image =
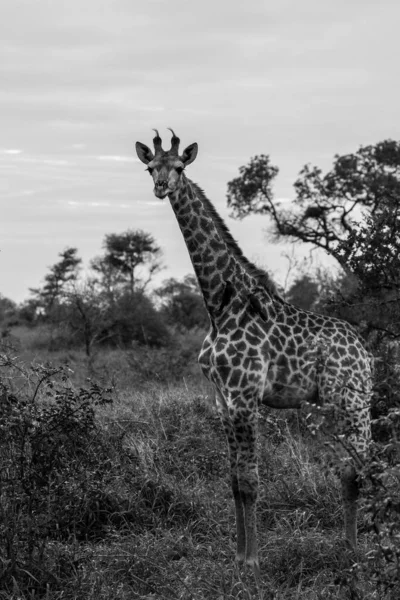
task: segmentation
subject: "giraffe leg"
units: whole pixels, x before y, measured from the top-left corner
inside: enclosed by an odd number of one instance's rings
[[[357,475],[355,467],[351,464],[348,464],[342,468],[341,476],[342,492],[344,511],[345,535],[350,547],[355,551],[357,547],[357,503],[359,492],[359,486],[357,480]]]
[[[236,520],[237,540],[236,560],[240,564],[244,563],[246,551],[246,533],[244,515],[244,508],[239,488],[237,473],[235,467],[235,473],[232,472],[231,478],[233,495],[234,499]]]
[[[244,513],[241,495],[240,494],[238,474],[237,469],[238,451],[234,429],[228,413],[227,405],[222,395],[218,391],[216,397],[217,403],[217,407],[225,433],[228,444],[230,473],[232,494],[235,505],[236,529],[236,559],[239,564],[244,563],[246,552],[246,532],[244,522]]]
[[[229,452],[230,467],[231,487],[234,500],[236,521],[237,539],[237,544],[236,559],[238,563],[243,563],[245,559],[246,541],[246,536],[244,518],[244,510],[240,493],[237,469],[238,450],[233,427],[228,414],[224,412],[220,411],[221,418],[227,439]]]
[[[256,518],[256,507],[258,491],[257,431],[257,409],[251,402],[244,411],[242,401],[235,400],[232,394],[227,394],[228,401],[225,401],[223,394],[218,393],[218,408],[227,438],[230,458],[231,482],[233,496],[235,505],[237,538],[237,547],[236,560],[240,563],[245,562],[252,567],[257,585],[260,585],[260,572],[258,556]]]
[[[256,518],[256,508],[258,492],[258,475],[257,452],[256,446],[257,438],[257,429],[256,418],[248,417],[244,423],[242,414],[240,421],[234,420],[235,433],[238,449],[238,459],[237,464],[238,480],[241,502],[243,507],[245,536],[246,543],[245,554],[245,562],[252,567],[258,583],[260,574],[258,555]],[[235,428],[235,421],[237,424]]]

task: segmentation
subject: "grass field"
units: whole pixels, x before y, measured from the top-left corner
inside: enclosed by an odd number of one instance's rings
[[[79,420],[64,412],[56,436],[48,426],[60,413],[37,411],[32,432],[25,433],[25,457],[15,440],[2,446],[3,472],[17,474],[15,464],[22,460],[31,466],[23,487],[10,486],[11,476],[2,479],[1,500],[1,531],[0,598],[12,600],[33,598],[90,600],[165,599],[195,600],[250,599],[260,597],[250,570],[235,566],[235,522],[229,479],[226,441],[214,407],[213,392],[193,364],[180,382],[145,381],[134,372],[132,357],[118,350],[100,353],[89,363],[80,350],[47,354],[32,351],[26,342],[24,351],[18,353],[20,364],[68,361],[69,380],[62,380],[52,387],[44,383],[34,401],[48,408],[55,397],[61,411],[64,390],[69,387],[81,401],[80,386],[87,384],[88,375],[109,387],[109,403],[79,413]],[[360,544],[358,562],[344,549],[340,484],[327,465],[324,447],[307,432],[302,415],[294,411],[261,411],[260,416],[260,492],[258,522],[264,598],[313,600],[397,598],[391,591],[382,592],[369,569],[368,554],[374,546],[366,516],[361,508],[359,520]],[[15,393],[31,399],[42,371],[11,376],[12,367],[5,365],[1,371]],[[53,456],[48,473],[39,475],[33,459],[35,446],[44,465]],[[7,412],[11,430],[14,422]]]

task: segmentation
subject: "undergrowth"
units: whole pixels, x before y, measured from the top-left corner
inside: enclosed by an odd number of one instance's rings
[[[82,368],[72,360],[68,367],[21,363],[8,352],[2,356],[0,364],[0,598],[12,600],[132,599],[229,600],[259,597],[251,571],[235,567],[235,522],[229,482],[227,449],[223,431],[206,387],[155,382],[144,387],[125,386],[115,377],[97,379],[83,381]],[[380,446],[363,474],[364,505],[359,518],[360,548],[357,562],[344,547],[340,485],[328,467],[323,446],[308,432],[300,413],[263,410],[260,415],[260,497],[258,507],[259,537],[264,597],[278,599],[394,599],[398,597],[397,545],[398,483],[396,444],[390,435],[392,449]]]

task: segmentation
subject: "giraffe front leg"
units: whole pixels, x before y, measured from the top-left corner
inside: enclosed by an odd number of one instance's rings
[[[246,552],[246,540],[245,517],[244,506],[242,501],[242,497],[240,492],[237,471],[237,462],[235,457],[234,466],[231,461],[231,484],[235,507],[236,526],[237,538],[236,560],[240,564],[244,563]]]
[[[226,405],[219,394],[217,394],[217,404],[227,440],[229,453],[231,486],[235,508],[236,525],[237,535],[237,542],[236,559],[238,563],[243,563],[245,559],[246,543],[246,538],[244,518],[244,510],[239,485],[237,466],[238,452],[235,434],[227,409]]]
[[[244,414],[241,409],[232,419],[235,436],[238,455],[237,460],[237,468],[239,492],[244,515],[245,547],[245,562],[252,567],[258,583],[260,574],[259,566],[257,536],[256,515],[256,511],[258,491],[258,472],[257,447],[257,418],[254,411],[247,413],[243,419]]]

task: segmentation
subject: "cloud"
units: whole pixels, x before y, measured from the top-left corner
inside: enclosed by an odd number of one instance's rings
[[[5,149],[0,151],[3,152],[1,153],[8,155],[18,155],[22,153],[22,150],[18,149]]]
[[[20,287],[38,266],[36,248],[50,238],[55,257],[60,246],[72,243],[93,256],[104,233],[131,225],[149,231],[158,239],[172,237],[177,248],[182,241],[170,207],[153,199],[149,180],[136,165],[133,143],[136,139],[151,140],[153,126],[164,132],[169,125],[182,137],[182,146],[197,140],[201,151],[190,173],[218,203],[219,209],[225,206],[226,183],[252,155],[266,153],[281,170],[275,188],[277,198],[291,198],[292,183],[302,165],[309,161],[321,166],[337,152],[356,150],[359,144],[400,137],[398,118],[400,85],[394,74],[394,59],[399,53],[398,23],[400,18],[400,4],[391,0],[323,3],[318,0],[240,3],[210,0],[195,4],[182,0],[134,3],[130,0],[70,0],[66,3],[43,0],[2,0],[2,12],[8,16],[0,20],[1,77],[0,112],[3,116],[0,151],[2,223],[7,235],[2,237],[2,254],[14,257],[12,244],[20,244],[25,272],[11,269],[2,281],[4,294],[11,279]],[[169,261],[178,271],[187,257],[182,244]],[[34,233],[36,244],[24,243]],[[47,247],[42,264],[49,264]]]
[[[121,162],[129,162],[127,163],[136,162],[140,162],[139,159],[138,159],[133,156],[108,155],[99,155],[101,156],[96,156],[94,157],[98,160],[104,161]]]

